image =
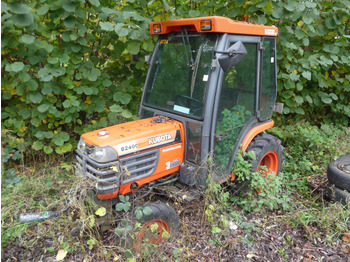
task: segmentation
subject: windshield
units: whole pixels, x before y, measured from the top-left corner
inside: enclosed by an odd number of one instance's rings
[[[182,114],[197,118],[202,118],[206,87],[208,82],[212,59],[216,42],[217,36],[212,34],[192,34],[183,32],[166,36],[161,38],[158,50],[151,65],[149,78],[147,83],[145,95],[144,104],[159,109]]]

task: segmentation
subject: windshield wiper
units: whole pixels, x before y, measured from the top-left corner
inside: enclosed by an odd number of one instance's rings
[[[192,72],[191,87],[191,98],[193,95],[194,88],[197,72],[199,64],[199,61],[202,53],[203,47],[203,43],[202,43],[199,48],[196,58],[196,59],[192,67],[193,73]]]
[[[186,27],[181,27],[181,32],[183,43],[185,49],[185,53],[188,67],[193,65],[193,59],[192,54],[191,47],[189,39],[188,33],[186,29]],[[186,36],[187,43],[189,48],[190,58],[190,62],[188,58],[186,45],[184,37]],[[185,31],[185,36],[184,34]]]

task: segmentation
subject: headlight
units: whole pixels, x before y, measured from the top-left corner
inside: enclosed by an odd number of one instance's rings
[[[111,147],[107,146],[108,147],[95,147],[89,155],[90,158],[98,162],[107,162],[116,161],[118,158],[117,152]]]
[[[86,146],[85,140],[81,137],[78,144],[77,148],[82,151],[84,152],[84,150]]]

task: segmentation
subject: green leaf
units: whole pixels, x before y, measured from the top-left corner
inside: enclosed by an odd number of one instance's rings
[[[295,73],[293,73],[289,75],[290,79],[294,81],[295,81],[299,80],[300,76]]]
[[[49,10],[49,5],[45,4],[44,5],[40,7],[37,11],[37,14],[41,16],[45,15]]]
[[[153,210],[148,206],[144,207],[143,211],[144,215],[149,216],[153,214]]]
[[[53,64],[57,64],[58,62],[58,58],[56,57],[50,57],[47,59],[48,63]]]
[[[302,76],[306,79],[310,81],[311,79],[311,72],[307,71],[304,71],[302,74]]]
[[[40,103],[41,102],[43,98],[41,94],[38,92],[33,92],[35,93],[30,93],[29,96],[30,101],[36,104]]]
[[[312,98],[308,95],[304,97],[306,98],[305,99],[311,104],[313,103],[313,102]]]
[[[307,13],[303,13],[305,14],[302,16],[302,18],[306,25],[307,24],[311,24],[313,22],[313,18]]]
[[[34,18],[32,14],[30,13],[26,14],[18,14],[13,16],[12,19],[12,20],[16,25],[25,27],[30,25],[34,22]]]
[[[299,96],[297,96],[296,95],[295,100],[298,104],[302,104],[304,101],[303,97]]]
[[[29,7],[27,5],[17,2],[12,2],[14,3],[9,3],[8,6],[11,11],[16,14],[28,14],[30,11]]]
[[[338,100],[338,96],[336,94],[332,93],[330,93],[329,96],[334,100]]]
[[[196,10],[190,10],[189,12],[189,16],[192,17],[199,17],[200,15],[200,11]]]
[[[123,110],[121,114],[124,118],[128,118],[127,119],[132,117],[132,113],[131,112],[127,110]]]
[[[314,8],[318,5],[314,2],[306,1],[305,3],[308,8]]]
[[[14,63],[6,65],[6,66],[5,70],[9,72],[18,72],[23,70],[24,66],[23,62],[14,62]]]
[[[321,100],[326,104],[331,104],[332,103],[332,99],[329,97],[321,97]]]
[[[129,52],[130,53],[134,55],[138,54],[140,50],[140,42],[137,42],[133,41],[129,43],[128,42],[127,48]]]
[[[75,3],[70,1],[63,3],[63,5],[62,6],[65,11],[70,12],[74,12],[76,10]]]
[[[123,210],[124,209],[124,205],[126,204],[123,203],[119,203],[115,206],[115,210],[118,212]]]
[[[27,44],[32,44],[34,42],[35,38],[34,36],[30,35],[29,35],[25,34],[27,35],[22,35],[19,40],[20,40],[20,42]]]
[[[67,54],[64,54],[58,58],[60,63],[67,63],[68,62],[70,58]]]
[[[113,105],[110,107],[110,111],[113,112],[119,113],[123,111],[123,108],[121,106],[117,105]]]
[[[115,30],[116,24],[109,22],[100,22],[99,24],[102,30],[111,31]]]
[[[101,207],[94,213],[97,215],[101,217],[105,216],[107,212],[105,207]]]
[[[115,26],[114,31],[119,35],[117,36],[123,37],[128,35],[128,31],[125,27],[124,29],[124,25],[123,23],[119,23]]]
[[[44,144],[43,143],[39,141],[35,141],[32,146],[33,149],[37,151],[41,150],[44,146]]]
[[[40,113],[42,113],[46,112],[49,108],[50,105],[48,104],[43,104],[41,105],[37,108]]]
[[[135,210],[135,215],[138,220],[142,219],[143,215],[143,213],[140,209],[136,209],[138,210]]]
[[[91,4],[97,7],[101,5],[100,4],[99,0],[89,0]]]

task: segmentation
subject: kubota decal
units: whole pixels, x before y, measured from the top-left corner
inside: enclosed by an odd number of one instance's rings
[[[151,138],[148,139],[149,146],[150,145],[156,144],[167,141],[172,139],[172,137],[170,133],[161,135]]]

